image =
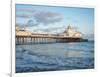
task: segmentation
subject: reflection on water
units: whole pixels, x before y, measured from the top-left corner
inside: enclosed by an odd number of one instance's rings
[[[35,44],[31,45],[33,44],[27,45],[16,45],[16,72],[26,72],[37,71],[56,70],[72,69],[85,68],[93,68],[94,66],[94,43],[92,42],[82,42],[78,43],[60,43],[44,44]]]

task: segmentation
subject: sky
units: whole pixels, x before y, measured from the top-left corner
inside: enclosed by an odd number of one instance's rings
[[[60,33],[64,32],[64,31],[67,27],[69,24],[74,27],[79,31],[83,33],[83,34],[92,35],[94,34],[94,9],[92,8],[87,8],[71,7],[67,7],[51,6],[46,6],[36,5],[20,4],[16,4],[16,25],[20,25],[18,26],[23,27],[30,31],[34,32],[38,32],[42,33],[40,32],[55,33]]]

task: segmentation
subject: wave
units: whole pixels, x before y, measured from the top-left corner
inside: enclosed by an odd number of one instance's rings
[[[43,55],[35,53],[32,51],[27,50],[20,48],[16,48],[16,71],[17,73],[26,72],[31,72],[46,71],[60,70],[64,70],[79,69],[86,69],[93,68],[94,66],[94,59],[92,58],[84,58],[86,57],[82,58],[84,57],[79,58],[77,57],[78,58],[69,57],[67,58],[51,56]]]

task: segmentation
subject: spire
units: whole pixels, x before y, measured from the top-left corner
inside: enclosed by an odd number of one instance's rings
[[[67,28],[67,29],[71,29],[70,23]]]

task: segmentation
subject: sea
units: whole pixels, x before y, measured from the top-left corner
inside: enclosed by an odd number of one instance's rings
[[[38,72],[53,71],[68,70],[72,70],[89,69],[93,69],[94,67],[94,41],[90,41],[86,42],[78,42],[62,43],[55,43],[39,44],[32,44],[20,45],[16,45],[16,64],[15,62],[16,73],[33,72]]]

